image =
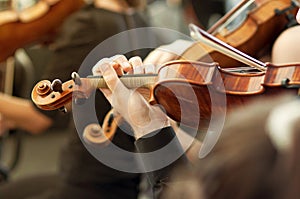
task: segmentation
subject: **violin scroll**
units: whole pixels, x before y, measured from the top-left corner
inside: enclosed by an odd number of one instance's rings
[[[36,84],[32,91],[31,97],[33,102],[40,108],[44,110],[54,110],[58,109],[63,108],[65,104],[71,101],[74,84],[72,81],[67,82],[58,86],[57,87],[57,83],[56,79],[52,84],[49,80],[42,80]]]
[[[107,144],[112,140],[114,136],[118,126],[122,121],[122,117],[119,115],[115,115],[113,109],[112,109],[106,114],[102,127],[97,123],[92,123],[86,126],[83,133],[83,139],[88,143],[94,145],[100,145],[102,146]]]
[[[48,80],[43,80],[37,83],[33,89],[31,94],[32,100],[38,107],[44,110],[54,110],[59,109],[65,111],[65,105],[72,101],[72,97],[73,93],[77,98],[87,98],[88,94],[92,89],[88,87],[91,86],[88,81],[84,81],[80,77],[77,73],[72,73],[72,79],[62,84],[61,80],[57,79],[51,82]],[[83,81],[85,82],[85,87],[78,87],[83,84]]]

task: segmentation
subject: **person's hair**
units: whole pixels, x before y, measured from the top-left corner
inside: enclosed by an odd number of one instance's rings
[[[299,198],[300,176],[300,157],[298,154],[300,150],[300,117],[298,117],[298,123],[294,123],[293,130],[293,138],[288,150],[282,151],[274,144],[266,127],[267,119],[272,109],[282,103],[288,103],[287,99],[275,100],[268,99],[236,111],[230,116],[225,126],[221,136],[218,142],[209,155],[202,159],[199,159],[196,163],[194,169],[187,171],[178,170],[174,176],[176,182],[180,182],[174,189],[166,191],[163,198],[172,199],[180,198],[183,199],[248,199],[284,199],[282,198],[294,199]]]

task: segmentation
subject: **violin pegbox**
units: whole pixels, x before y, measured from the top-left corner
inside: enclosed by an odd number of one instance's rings
[[[71,101],[72,99],[72,94],[74,90],[75,85],[74,81],[71,80],[64,83],[62,83],[60,79],[55,79],[52,83],[48,80],[43,80],[37,83],[33,89],[31,95],[32,100],[37,106],[38,107],[43,110],[56,110],[58,109],[64,111],[62,112],[66,112],[65,105]]]
[[[33,89],[31,94],[32,100],[40,109],[47,110],[55,110],[59,109],[66,113],[65,105],[71,102],[73,97],[76,104],[82,104],[90,95],[97,87],[97,78],[94,82],[91,78],[82,78],[74,71],[71,75],[72,80],[62,83],[60,79],[56,79],[51,82],[48,80],[43,80],[37,83]]]

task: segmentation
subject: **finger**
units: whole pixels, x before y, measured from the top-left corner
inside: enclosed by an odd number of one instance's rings
[[[103,73],[102,72],[101,68],[103,64],[109,64],[111,63],[111,59],[107,58],[104,58],[102,59],[96,63],[96,65],[92,68],[92,72],[94,76],[102,76]],[[111,91],[112,90],[103,88],[99,90],[105,95],[105,96],[110,103],[111,99]]]
[[[92,72],[94,76],[98,76],[102,75],[102,73],[100,69],[100,66],[105,63],[111,63],[111,59],[107,58],[104,58],[102,59],[96,63],[94,67],[92,68]]]
[[[126,73],[131,70],[132,70],[132,67],[129,62],[127,58],[125,57],[127,56],[121,55],[116,55],[111,58],[113,62],[117,63],[118,64],[113,67],[116,69],[118,75],[123,75],[123,70]]]
[[[125,90],[128,90],[123,84],[119,78],[118,77],[116,72],[113,67],[111,63],[107,63],[107,62],[100,65],[99,64],[99,68],[106,83],[108,88],[112,92],[114,92],[116,89],[117,88]]]
[[[117,111],[122,112],[122,108],[124,108],[125,107],[124,102],[128,99],[129,91],[123,84],[120,79],[119,79],[113,66],[108,64],[108,65],[101,67],[103,77],[107,85],[108,89],[100,89],[103,93],[104,95],[110,103]]]
[[[133,73],[136,74],[142,74],[146,73],[144,71],[144,66],[141,58],[137,56],[133,57],[129,59],[129,63],[130,63],[133,69]]]
[[[112,60],[111,64],[115,70],[118,76],[120,76],[124,75],[123,69],[122,69],[121,65],[113,61]]]

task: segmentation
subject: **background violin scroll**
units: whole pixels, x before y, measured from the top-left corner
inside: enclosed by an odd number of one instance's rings
[[[106,115],[103,122],[102,127],[97,123],[92,123],[88,125],[84,128],[83,134],[83,138],[87,143],[98,146],[104,146],[110,143],[110,142],[113,138],[118,127],[123,121],[122,117],[119,115],[115,115],[113,109],[111,109]]]

